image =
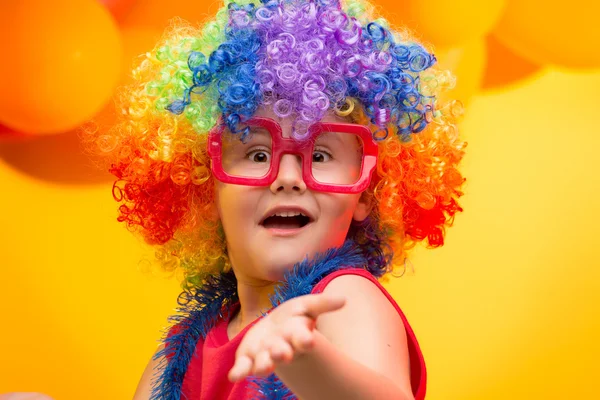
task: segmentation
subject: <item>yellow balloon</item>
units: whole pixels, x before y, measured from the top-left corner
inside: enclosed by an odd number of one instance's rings
[[[589,0],[572,5],[536,0],[523,1],[519,0],[509,0],[504,14],[492,34],[504,45],[523,57],[539,64],[552,64],[572,68],[595,68],[600,67],[600,31],[597,20],[600,13],[600,2]]]
[[[438,49],[435,53],[438,60],[437,68],[450,71],[456,80],[456,84],[454,88],[441,94],[441,103],[452,100],[458,100],[465,104],[469,102],[470,98],[480,90],[482,84],[486,62],[486,49],[485,42],[483,38],[472,40],[462,46],[445,49]]]
[[[468,0],[431,0],[427,1],[417,0],[377,0],[373,2],[382,6],[382,12],[385,17],[395,24],[408,27],[413,30],[415,34],[423,40],[437,46],[450,47],[460,45],[469,40],[484,36],[491,31],[500,18],[507,0],[490,0],[486,1]],[[394,10],[398,15],[394,18]]]

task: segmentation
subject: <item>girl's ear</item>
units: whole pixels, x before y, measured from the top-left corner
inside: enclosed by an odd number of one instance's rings
[[[353,218],[355,221],[360,222],[364,221],[370,214],[374,206],[374,197],[366,192],[363,192],[360,197],[356,207],[354,211]]]

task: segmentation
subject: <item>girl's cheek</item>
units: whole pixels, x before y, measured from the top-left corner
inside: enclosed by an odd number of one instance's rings
[[[344,220],[348,218],[351,218],[358,203],[359,195],[349,194],[341,194],[333,193],[323,199],[323,204],[327,205],[329,215],[333,215]]]
[[[227,187],[223,188],[220,193],[221,214],[223,218],[231,220],[235,223],[244,223],[247,221],[254,221],[259,203],[260,197],[257,191],[240,185],[227,185]]]

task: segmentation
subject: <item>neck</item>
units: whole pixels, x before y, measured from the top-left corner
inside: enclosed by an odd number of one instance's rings
[[[271,295],[278,291],[277,295],[278,301],[286,301],[281,297],[283,293],[288,293],[290,298],[309,293],[299,291],[287,292],[298,284],[298,280],[310,280],[315,279],[321,274],[325,274],[329,271],[333,271],[345,266],[359,266],[364,268],[368,263],[359,247],[351,241],[346,241],[342,247],[329,249],[309,260],[305,260],[295,265],[290,273],[293,279],[291,284],[288,280],[287,272],[282,276],[280,281],[263,280],[245,275],[236,270],[233,258],[231,260],[235,276],[240,309],[238,313],[230,319],[227,332],[230,339],[236,335],[254,321],[272,308]],[[278,289],[278,285],[286,280],[284,285]]]
[[[255,320],[272,308],[272,304],[269,297],[275,290],[277,283],[270,281],[263,281],[236,275],[238,296],[240,304],[240,311],[231,320],[228,327],[228,335],[231,339],[238,333]]]

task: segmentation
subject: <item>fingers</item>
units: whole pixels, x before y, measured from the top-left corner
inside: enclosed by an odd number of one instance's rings
[[[266,376],[272,373],[277,363],[288,363],[292,361],[296,354],[307,352],[314,347],[314,326],[319,315],[342,308],[345,303],[345,298],[328,294],[311,294],[294,299],[287,308],[281,308],[280,315],[274,318],[275,312],[255,326],[247,333],[238,350],[235,363],[229,373],[229,380],[236,383],[249,375]]]
[[[271,358],[271,354],[269,350],[264,350],[259,352],[254,361],[254,366],[251,374],[260,377],[265,377],[272,373],[274,369],[274,363]]]
[[[232,382],[236,382],[244,378],[251,373],[253,365],[253,360],[249,357],[245,355],[237,357],[233,367],[232,368],[229,373],[229,380]]]
[[[270,349],[271,359],[276,363],[289,363],[293,360],[294,354],[294,350],[290,344],[285,340],[281,337],[275,337]]]
[[[273,373],[277,364],[281,363],[288,364],[293,360],[295,353],[305,351],[312,347],[313,341],[311,333],[308,329],[291,330],[286,336],[274,336],[271,341],[270,345],[266,345],[263,349],[237,356],[235,363],[229,373],[229,378],[231,382],[236,382],[241,380],[250,375],[261,377],[265,377]]]
[[[300,326],[300,327],[291,332],[290,341],[292,345],[295,352],[302,353],[309,351],[313,347],[314,343],[314,335],[312,331],[308,329],[304,326]]]
[[[303,314],[306,315],[314,320],[316,320],[318,316],[324,313],[337,310],[343,307],[345,303],[345,298],[324,293],[320,294],[303,296]]]

